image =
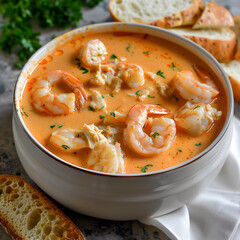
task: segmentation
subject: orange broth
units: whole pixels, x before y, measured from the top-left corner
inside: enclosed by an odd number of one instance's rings
[[[162,97],[157,90],[155,82],[146,76],[144,86],[132,89],[124,87],[117,93],[113,94],[113,98],[109,95],[111,92],[109,86],[92,87],[88,82],[93,73],[84,73],[78,68],[76,64],[75,58],[79,58],[79,52],[83,43],[93,39],[99,39],[104,43],[108,52],[107,61],[110,61],[110,57],[113,53],[118,57],[125,57],[128,63],[132,63],[140,65],[144,71],[150,71],[154,73],[161,71],[166,78],[157,75],[157,81],[165,83],[170,83],[176,74],[177,69],[172,67],[174,62],[175,66],[182,69],[188,69],[194,72],[193,65],[196,64],[211,72],[207,65],[203,63],[200,59],[185,49],[161,39],[147,35],[139,34],[101,33],[102,34],[90,35],[83,37],[78,37],[58,47],[41,60],[31,74],[24,90],[21,104],[26,114],[22,116],[27,127],[37,141],[54,154],[63,159],[71,163],[81,167],[88,168],[87,162],[90,149],[83,149],[73,153],[58,149],[49,142],[50,136],[52,132],[58,129],[58,127],[50,128],[55,124],[62,124],[62,128],[81,129],[84,123],[89,124],[95,123],[95,125],[101,124],[103,120],[100,119],[100,115],[107,115],[103,110],[95,111],[89,111],[88,107],[91,100],[88,99],[85,104],[85,108],[81,111],[75,111],[73,114],[61,116],[50,116],[39,112],[35,110],[31,103],[30,89],[31,85],[31,79],[35,78],[52,70],[62,70],[67,72],[80,79],[84,85],[87,92],[89,88],[98,90],[103,95],[108,107],[108,113],[116,110],[122,113],[127,113],[134,104],[142,103],[134,97],[127,94],[134,93],[141,89],[149,89],[151,97],[146,98],[143,103],[160,104],[172,112],[166,117],[173,117],[174,112],[187,102],[175,93],[171,98]],[[214,123],[210,130],[197,137],[193,137],[177,128],[176,140],[169,149],[157,155],[149,157],[145,157],[135,154],[126,147],[121,138],[119,140],[122,149],[125,154],[125,174],[140,173],[144,165],[150,165],[146,172],[169,168],[184,162],[197,155],[210,145],[219,133],[223,126],[226,116],[226,98],[224,90],[217,79],[213,79],[221,92],[212,105],[212,106],[223,112],[221,118]],[[52,90],[56,93],[66,92],[62,85],[56,85]]]

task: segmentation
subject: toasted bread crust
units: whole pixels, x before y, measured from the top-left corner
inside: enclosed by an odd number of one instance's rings
[[[227,74],[231,83],[234,97],[234,99],[239,105],[240,103],[240,82],[233,78],[229,75]],[[240,80],[240,75],[239,78]]]
[[[179,26],[190,25],[194,24],[199,17],[202,12],[203,8],[203,4],[202,0],[192,0],[193,4],[188,8],[184,10],[165,17],[157,20],[153,22],[136,21],[139,23],[143,23],[160,27],[165,28],[171,28]],[[123,20],[125,19],[120,19],[113,13],[112,9],[112,5],[115,0],[110,0],[109,5],[109,11],[111,16],[114,21],[121,22],[127,22]]]
[[[233,18],[231,14],[228,10],[214,2],[208,2],[210,3],[206,3],[206,6],[201,16],[197,21],[193,27],[193,29],[197,29],[202,28],[200,29],[209,28],[218,28],[225,27],[229,26],[229,27],[234,25],[234,23]]]
[[[233,34],[233,38],[229,39],[230,40],[212,39],[204,37],[196,36],[182,35],[185,37],[193,41],[198,44],[204,48],[210,53],[220,62],[226,63],[229,62],[234,59],[235,50],[236,42],[236,37],[233,31],[229,29],[226,30],[229,31]]]
[[[232,28],[235,33],[237,37],[237,44],[235,58],[236,60],[240,61],[240,16],[235,16],[233,17],[235,26]]]
[[[19,232],[19,226],[17,226],[13,219],[8,215],[9,211],[13,214],[17,214],[14,211],[14,206],[18,205],[22,199],[20,193],[17,188],[23,190],[29,197],[28,199],[24,199],[34,205],[36,202],[41,205],[37,208],[41,210],[41,214],[52,214],[58,219],[68,226],[68,228],[60,228],[64,235],[60,238],[58,235],[56,239],[71,239],[84,240],[84,237],[80,231],[69,218],[60,211],[58,207],[54,204],[43,194],[36,189],[24,179],[20,177],[12,175],[0,175],[0,203],[5,202],[8,203],[0,207],[0,223],[8,233],[13,239],[22,240],[27,240],[26,236],[24,236],[23,231]],[[30,221],[29,220],[29,215],[22,213],[21,208],[19,213],[23,222],[21,223],[22,228],[26,227],[28,223],[26,220]],[[34,233],[39,237],[37,231],[33,229]],[[6,211],[6,206],[13,208]],[[48,219],[49,223],[53,223],[54,222]],[[3,184],[10,182],[8,186]],[[10,186],[11,191],[6,190]],[[45,220],[43,224],[48,224]],[[56,234],[51,232],[52,235]],[[12,187],[18,185],[18,187]]]

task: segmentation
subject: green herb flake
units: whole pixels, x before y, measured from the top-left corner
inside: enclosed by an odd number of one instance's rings
[[[84,72],[81,73],[84,74],[91,72],[90,70],[83,67],[81,67],[80,70]]]
[[[66,145],[62,145],[62,148],[66,149],[64,150],[70,149],[70,147]]]
[[[178,149],[178,152],[182,152],[182,150],[180,149]]]
[[[101,110],[105,107],[103,105],[101,108],[98,109]]]
[[[122,69],[120,68],[119,66],[117,69],[118,71]]]
[[[100,115],[99,118],[102,119],[103,119],[107,116]]]
[[[109,94],[109,96],[113,98],[114,97],[113,94]]]
[[[104,99],[104,95],[101,95],[101,98]]]
[[[141,53],[148,55],[150,52],[151,51],[144,51]]]
[[[114,54],[113,53],[110,57],[110,59],[117,59],[117,56]]]
[[[202,146],[201,142],[197,143],[196,142],[195,146]]]
[[[176,68],[179,72],[181,69],[177,67],[176,67],[174,63],[172,61],[172,64],[170,68],[174,71]]]
[[[159,135],[159,133],[155,132],[154,132],[151,137],[155,139],[157,135],[158,137]]]
[[[88,109],[90,111],[95,111],[95,109],[93,107],[89,106]]]
[[[140,95],[140,91],[142,90],[138,90],[137,92],[136,90],[136,95],[139,96]]]
[[[115,117],[115,113],[114,112],[110,112],[110,115],[114,117]]]
[[[27,113],[24,111],[24,107],[22,105],[21,108],[21,114],[27,116],[25,117],[29,117]]]
[[[52,124],[54,125],[50,125],[50,128],[54,129],[52,128],[56,127],[60,128],[64,126],[60,124]]]
[[[193,110],[201,107],[198,105],[197,106],[193,108]]]
[[[159,70],[156,74],[159,76],[160,76],[165,79],[167,78],[163,75],[164,73],[163,72]]]
[[[146,171],[146,169],[147,171],[149,167],[153,167],[153,165],[152,164],[149,164],[145,165],[143,168],[142,166],[141,172],[145,173]]]
[[[155,98],[155,96],[148,95],[149,98]]]
[[[131,43],[128,43],[127,48],[126,46],[126,50],[128,53],[131,46]]]

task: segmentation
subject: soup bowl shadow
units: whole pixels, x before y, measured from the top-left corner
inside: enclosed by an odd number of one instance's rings
[[[16,83],[14,95],[13,133],[17,152],[21,162],[28,175],[41,189],[58,202],[71,209],[80,213],[95,217],[112,220],[129,220],[159,216],[170,212],[186,204],[196,197],[200,192],[210,184],[220,171],[226,159],[229,149],[232,136],[233,122],[233,96],[230,83],[226,75],[216,60],[206,51],[191,41],[162,29],[157,27],[138,24],[116,23],[104,23],[87,26],[71,31],[60,36],[50,42],[41,48],[32,56],[24,67]],[[112,32],[114,31],[149,34],[156,37],[164,39],[180,46],[193,53],[209,66],[220,81],[226,93],[226,98],[227,111],[225,123],[219,134],[215,139],[203,152],[191,159],[179,165],[166,169],[148,173],[126,174],[123,175],[99,172],[79,167],[69,163],[56,156],[40,144],[36,140],[27,128],[22,118],[21,111],[21,97],[28,77],[41,59],[58,46],[80,35],[107,32]]]

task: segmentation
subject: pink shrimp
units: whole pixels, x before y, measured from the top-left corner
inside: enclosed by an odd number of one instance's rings
[[[66,72],[59,70],[54,70],[36,78],[36,79],[32,86],[31,91],[32,104],[37,111],[45,113],[49,115],[58,115],[74,113],[75,108],[79,111],[84,104],[87,97],[84,87],[80,80]],[[58,94],[58,95],[51,93],[51,89],[56,82],[62,81],[65,86],[71,89],[74,93],[70,93]]]

